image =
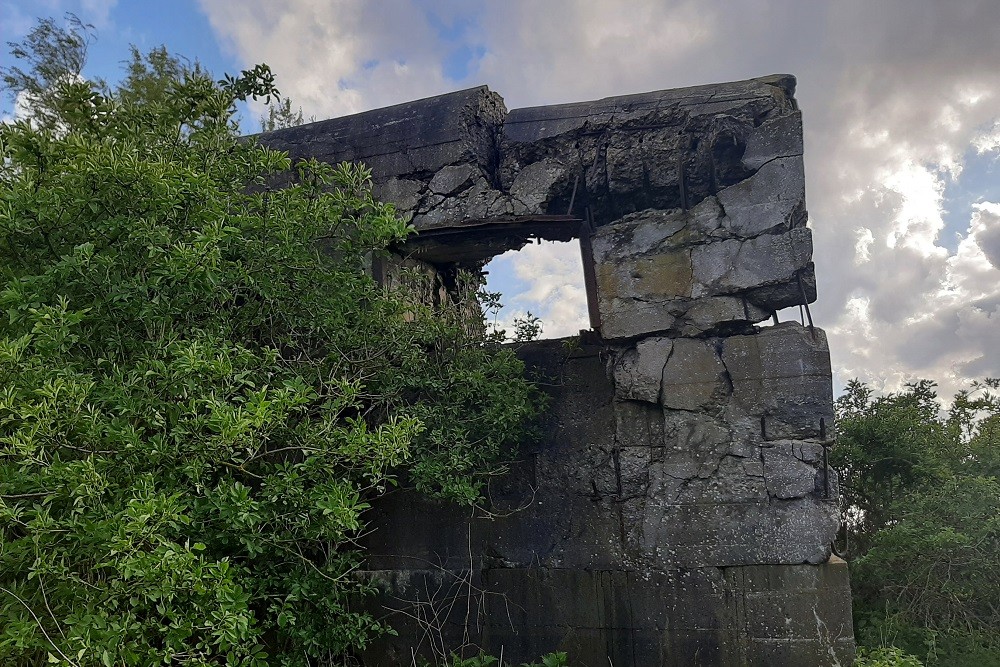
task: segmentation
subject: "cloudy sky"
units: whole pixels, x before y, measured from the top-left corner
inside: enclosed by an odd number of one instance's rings
[[[1000,375],[1000,2],[993,0],[694,0],[496,0],[175,0],[163,3],[105,0],[0,0],[0,28],[5,39],[16,39],[31,27],[34,16],[73,11],[99,28],[90,72],[112,78],[129,42],[147,48],[161,43],[222,73],[265,61],[277,72],[281,90],[318,120],[484,83],[503,95],[509,108],[572,101],[788,72],[796,75],[806,134],[807,199],[814,236],[820,298],[813,310],[814,319],[829,332],[837,386],[856,376],[889,391],[919,376],[937,380],[945,395],[972,378]],[[546,336],[571,333],[585,325],[584,298],[574,248],[541,246],[491,264],[491,277],[506,293],[507,302],[543,317]]]

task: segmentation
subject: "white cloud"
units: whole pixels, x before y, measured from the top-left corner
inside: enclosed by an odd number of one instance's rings
[[[487,269],[493,276],[504,274],[514,277],[518,285],[527,286],[522,289],[514,289],[503,295],[504,308],[500,318],[500,327],[512,330],[512,320],[529,312],[542,320],[544,338],[555,338],[575,335],[582,329],[589,328],[586,293],[584,287],[579,243],[575,242],[557,243],[545,242],[541,244],[529,244],[519,251],[510,251],[493,259]]]
[[[984,131],[973,138],[972,143],[978,153],[982,154],[994,151],[1000,148],[1000,123],[994,123],[992,127]]]
[[[830,330],[833,361],[840,381],[856,375],[889,389],[921,375],[941,381],[944,394],[975,375],[1000,373],[995,333],[1000,314],[996,261],[1000,255],[1000,216],[989,205],[978,206],[957,249],[942,241],[944,197],[948,181],[962,176],[966,153],[1000,151],[1000,112],[994,102],[1000,89],[1000,4],[990,0],[943,3],[932,0],[849,0],[833,3],[769,0],[754,2],[636,0],[625,5],[604,0],[508,0],[503,3],[464,3],[453,0],[430,9],[428,3],[404,0],[370,3],[359,0],[292,0],[288,2],[200,0],[214,27],[245,62],[267,61],[278,74],[282,90],[317,118],[357,111],[485,82],[502,94],[510,107],[555,103],[786,72],[799,76],[798,98],[804,113],[808,201],[814,236],[820,300],[812,310],[818,324]],[[551,298],[559,279],[556,268],[523,260],[532,270],[532,297]],[[471,52],[467,77],[455,82],[445,74],[450,57],[460,48]],[[553,314],[584,302],[565,290],[552,303]]]
[[[81,15],[87,20],[93,23],[99,28],[104,27],[110,24],[110,14],[112,10],[118,4],[118,0],[80,0]]]
[[[0,123],[9,123],[26,118],[30,115],[30,108],[31,102],[30,95],[25,91],[19,91],[16,95],[13,101],[13,105],[10,113],[0,113]]]
[[[903,243],[925,256],[947,252],[937,244],[939,233],[944,227],[942,206],[944,186],[942,178],[929,166],[917,164],[908,159],[904,163],[889,166],[880,180],[881,187],[898,195],[899,199],[892,222],[893,226],[887,235],[886,242],[889,248],[895,248],[898,243]]]
[[[857,240],[855,246],[855,263],[858,264],[870,261],[871,257],[871,246],[874,241],[873,231],[865,227],[862,227],[855,230]]]
[[[217,34],[221,35],[225,46],[246,63],[267,62],[278,75],[278,86],[309,114],[321,118],[346,114],[447,91],[453,86],[445,82],[438,41],[426,14],[414,3],[401,0],[373,3],[362,0],[294,0],[280,4],[258,0],[238,3],[221,0],[201,0],[201,5]]]
[[[970,228],[970,234],[979,250],[994,269],[1000,269],[1000,204],[989,202],[981,202],[973,205],[975,211]]]

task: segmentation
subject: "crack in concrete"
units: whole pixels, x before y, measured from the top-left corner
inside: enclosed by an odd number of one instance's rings
[[[826,649],[832,660],[830,667],[842,667],[835,650],[834,643],[831,639],[831,634],[825,622],[821,618],[818,612],[817,605],[813,605],[812,610],[816,622],[817,632],[821,645],[825,645]]]

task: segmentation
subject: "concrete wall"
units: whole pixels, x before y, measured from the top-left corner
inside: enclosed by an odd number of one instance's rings
[[[549,651],[566,650],[574,666],[731,665],[850,665],[853,649],[847,566],[829,551],[838,526],[837,480],[822,464],[833,421],[830,357],[823,331],[793,323],[762,327],[776,310],[816,299],[810,230],[806,225],[801,124],[791,76],[774,76],[748,81],[506,112],[498,95],[481,88],[264,135],[263,141],[302,157],[362,160],[372,166],[376,186],[422,233],[400,251],[439,267],[473,270],[491,255],[537,238],[580,237],[594,332],[580,339],[525,344],[519,353],[552,399],[541,442],[522,446],[508,475],[492,483],[487,507],[474,511],[435,504],[403,491],[389,495],[374,509],[373,532],[366,537],[369,571],[384,591],[372,611],[392,614],[399,636],[381,640],[363,657],[367,666],[410,664],[412,657],[481,647],[516,665]]]

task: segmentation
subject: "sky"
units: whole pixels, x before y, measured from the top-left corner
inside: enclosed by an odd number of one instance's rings
[[[115,0],[0,0],[0,33],[5,41],[20,39],[38,17],[72,11],[98,29],[88,73],[113,80],[131,42],[144,49],[163,44],[221,74],[266,61],[276,73],[279,87],[308,116],[324,119],[481,84],[501,93],[510,109],[786,73],[798,77],[797,98],[804,117],[807,204],[813,231],[819,295],[811,314],[829,336],[836,388],[857,377],[886,392],[918,378],[935,379],[945,397],[977,378],[1000,376],[1000,2],[993,0],[619,0],[173,0],[166,2]],[[490,279],[515,309],[529,309],[543,320],[545,337],[571,334],[588,325],[576,246],[533,246],[490,263]],[[252,131],[258,109],[249,109],[242,125]]]

